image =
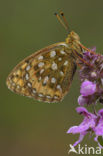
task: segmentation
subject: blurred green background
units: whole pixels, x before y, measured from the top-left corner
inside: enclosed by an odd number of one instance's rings
[[[80,84],[78,76],[78,70],[75,75],[69,94],[65,97],[63,101],[60,103],[53,104],[41,103],[35,100],[20,96],[13,93],[8,89],[5,83],[7,77],[9,73],[16,64],[27,56],[40,49],[51,44],[65,40],[67,33],[58,22],[56,18],[53,14],[58,11],[63,10],[71,28],[79,34],[81,38],[81,42],[87,47],[91,47],[96,46],[98,51],[102,53],[103,47],[103,1],[101,0],[58,0],[13,0],[5,1],[0,0],[0,72],[1,70],[0,79],[0,156],[64,156],[68,156],[69,145],[74,143],[78,139],[78,135],[70,135],[66,134],[66,132],[70,126],[78,124],[82,121],[82,118],[76,113],[75,109],[77,106],[77,97],[79,96],[79,92]],[[97,146],[93,139],[89,140],[86,136],[82,144],[83,146],[85,143],[89,146]]]

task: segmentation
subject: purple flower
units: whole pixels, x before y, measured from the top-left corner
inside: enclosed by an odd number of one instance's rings
[[[95,100],[95,94],[97,90],[96,85],[96,84],[88,80],[86,80],[82,82],[80,92],[81,94],[83,94],[78,97],[78,101],[79,105],[83,106],[85,104],[92,104]]]
[[[102,136],[103,134],[103,109],[101,109],[98,113],[99,118],[98,116],[99,120],[97,125],[94,129],[95,133],[97,136]]]
[[[84,116],[84,120],[82,122],[79,126],[74,126],[70,128],[67,132],[68,133],[77,134],[75,133],[80,133],[80,137],[79,137],[78,141],[75,142],[73,146],[75,146],[83,140],[84,136],[88,133],[90,133],[90,134],[94,132],[96,136],[95,138],[95,142],[96,141],[98,142],[97,138],[98,136],[102,136],[103,134],[103,109],[100,110],[97,115],[93,114],[89,112],[88,111],[86,108],[82,107],[78,107],[76,110],[78,113],[83,115]]]
[[[99,120],[96,127],[94,129],[96,136],[94,139],[98,144],[100,147],[101,148],[103,149],[103,147],[98,141],[98,137],[101,136],[103,137],[103,109],[102,109],[98,112],[99,118],[98,116],[99,119],[97,120]],[[103,138],[102,137],[102,139],[103,139]]]
[[[80,106],[84,106],[83,105],[88,103],[88,98],[84,97],[81,95],[78,97],[78,102]]]
[[[92,95],[93,94],[96,92],[96,84],[90,81],[87,80],[83,82],[81,86],[80,93],[84,96]]]

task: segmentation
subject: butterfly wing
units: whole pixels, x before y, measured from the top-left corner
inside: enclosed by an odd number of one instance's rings
[[[62,43],[58,43],[45,48],[41,50],[36,52],[22,61],[14,68],[10,74],[7,79],[7,85],[9,89],[19,94],[26,96],[31,97],[38,100],[46,102],[56,102],[61,101],[68,91],[76,69],[76,66],[75,61],[72,55],[72,49],[69,49],[65,43],[64,42]]]

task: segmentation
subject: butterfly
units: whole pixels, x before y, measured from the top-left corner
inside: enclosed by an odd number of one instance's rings
[[[37,99],[37,100],[50,103],[54,102],[58,102],[62,100],[64,96],[68,93],[73,77],[77,67],[77,60],[80,59],[82,60],[83,51],[83,47],[80,41],[78,34],[73,31],[70,31],[67,38],[65,42],[62,42],[51,45],[36,52],[26,58],[22,61],[12,70],[7,79],[6,83],[9,89],[14,92],[18,94],[33,98],[33,99]],[[57,17],[64,27],[67,28],[67,23],[63,13],[61,14],[64,20],[64,24],[57,13],[56,15]]]

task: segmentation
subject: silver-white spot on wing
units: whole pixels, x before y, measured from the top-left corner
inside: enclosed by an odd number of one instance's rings
[[[44,62],[40,62],[38,65],[38,67],[43,67],[44,66]]]
[[[55,51],[51,51],[50,54],[51,59],[52,57],[56,56],[56,52]]]
[[[59,52],[62,54],[67,54],[62,50]]]
[[[28,87],[32,87],[31,83],[29,82],[27,83]]]
[[[39,93],[38,95],[39,97],[43,97],[43,94]]]
[[[26,73],[25,78],[27,81],[29,79],[29,75],[30,74]]]
[[[29,64],[26,68],[26,71],[29,71],[31,67]]]
[[[57,80],[53,77],[52,79],[51,77],[51,83],[55,83],[56,81]]]
[[[68,61],[67,60],[64,62],[64,66],[68,65]]]
[[[61,89],[61,86],[59,85],[57,85],[57,89]]]
[[[40,72],[41,75],[44,71],[44,69],[41,69]]]
[[[65,74],[61,71],[60,70],[60,75],[63,76]]]
[[[58,68],[56,63],[54,61],[51,67],[53,70],[57,70],[57,68]]]
[[[49,95],[45,96],[49,99],[52,97]]]
[[[41,77],[40,76],[38,80],[41,81]]]
[[[46,84],[49,79],[49,77],[47,75],[44,79],[43,84]]]
[[[41,56],[38,57],[38,60],[42,60],[43,58],[42,54]]]
[[[33,89],[33,93],[35,94],[36,93],[36,89],[34,87]]]
[[[60,61],[63,59],[60,57],[57,59]]]

